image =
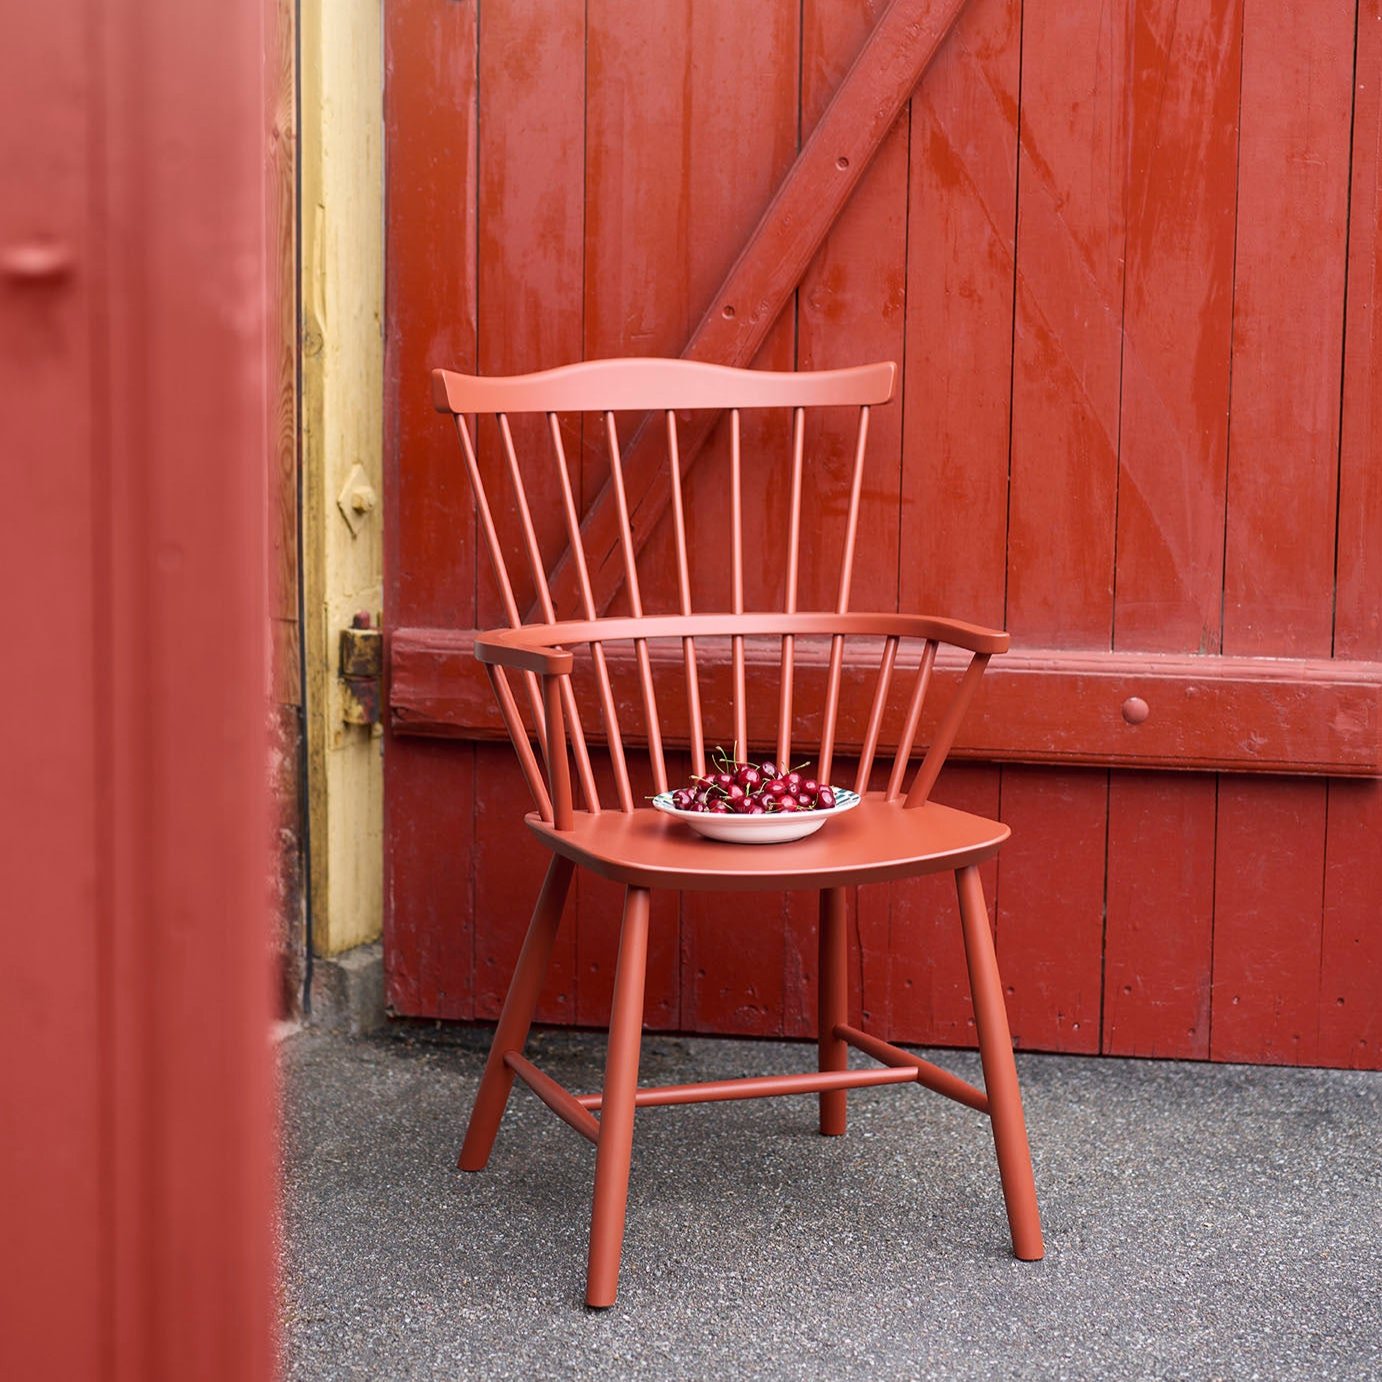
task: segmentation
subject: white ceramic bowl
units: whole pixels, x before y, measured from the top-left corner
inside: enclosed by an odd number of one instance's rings
[[[708,838],[739,844],[771,844],[801,839],[817,831],[829,820],[858,806],[861,800],[858,794],[848,789],[835,788],[836,804],[833,808],[777,814],[743,815],[728,813],[704,813],[682,810],[673,806],[671,792],[661,793],[652,798],[655,808],[685,823],[698,833]]]

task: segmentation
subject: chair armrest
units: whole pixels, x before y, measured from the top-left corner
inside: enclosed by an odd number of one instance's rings
[[[480,660],[548,676],[570,673],[574,658],[561,647],[603,641],[691,637],[766,636],[876,636],[936,640],[979,654],[1002,654],[1011,643],[1007,632],[940,617],[885,612],[784,614],[779,612],[756,612],[607,618],[536,625],[490,631],[476,638],[475,651]]]
[[[549,633],[545,626],[530,626],[522,628],[488,631],[476,637],[474,644],[475,657],[481,662],[544,676],[556,676],[571,673],[574,661],[573,656],[568,650],[544,645],[544,635]]]

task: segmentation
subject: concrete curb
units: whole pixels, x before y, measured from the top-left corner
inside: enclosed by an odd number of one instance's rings
[[[387,1023],[382,945],[376,942],[329,957],[315,957],[313,961],[309,1012],[303,1024],[319,1031],[359,1036],[377,1031]]]

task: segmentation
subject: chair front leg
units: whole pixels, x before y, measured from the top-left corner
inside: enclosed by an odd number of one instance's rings
[[[836,887],[822,890],[820,896],[819,923],[818,1027],[818,1069],[823,1072],[845,1070],[848,1064],[848,1045],[834,1035],[835,1026],[848,1023],[848,957],[845,889]],[[819,1128],[822,1135],[837,1136],[845,1134],[847,1122],[846,1092],[842,1089],[819,1093]]]
[[[574,868],[573,862],[554,854],[549,866],[509,987],[475,1100],[457,1165],[463,1170],[479,1171],[487,1164],[515,1077],[503,1059],[510,1051],[522,1053],[547,970]]]
[[[600,1308],[611,1306],[616,1298],[625,1221],[642,1027],[650,900],[649,890],[630,886],[627,890],[615,977],[596,1161],[594,1196],[588,1260],[587,1305]]]
[[[973,865],[956,871],[962,927],[985,1085],[1001,1181],[1015,1256],[1030,1261],[1042,1259],[1044,1247],[1026,1129],[1006,1011],[979,870]]]

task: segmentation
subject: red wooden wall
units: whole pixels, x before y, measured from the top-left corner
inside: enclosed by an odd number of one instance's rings
[[[91,0],[12,9],[0,58],[0,398],[10,519],[0,557],[8,603],[0,707],[8,730],[0,802],[5,931],[0,1029],[0,1222],[0,1377],[128,1382],[254,1382],[274,1375],[274,1121],[268,925],[266,490],[269,407],[265,300],[274,275],[265,222],[265,6],[190,6],[170,0]]]
[[[1009,627],[1031,691],[978,703],[969,761],[948,768],[938,797],[1007,820],[1015,835],[987,880],[1016,1039],[1028,1049],[1377,1067],[1382,1056],[1382,785],[1350,774],[1377,767],[1382,649],[1377,308],[1382,10],[1337,0],[1129,0],[1124,4],[970,0],[759,354],[762,366],[810,368],[890,357],[903,363],[902,398],[877,417],[856,606],[932,610]],[[647,0],[636,7],[611,0],[388,0],[388,610],[394,673],[386,760],[390,995],[401,1014],[495,1018],[539,876],[542,856],[519,825],[525,790],[445,633],[502,621],[475,534],[454,438],[429,407],[428,369],[523,372],[585,357],[679,353],[885,5],[864,0]],[[800,1036],[812,1031],[814,908],[806,898],[748,910],[702,895],[658,900],[647,1021],[666,1029]],[[855,912],[856,992],[865,1025],[900,1040],[965,1045],[972,1033],[952,894],[941,880],[866,892]],[[606,1018],[617,899],[608,885],[582,878],[541,1017],[596,1026]],[[1147,735],[1177,726],[1156,750],[1125,748],[1121,701],[1174,663],[1183,680],[1157,680]],[[581,475],[586,504],[600,479],[588,462]],[[1358,699],[1333,701],[1333,681],[1348,681]]]

